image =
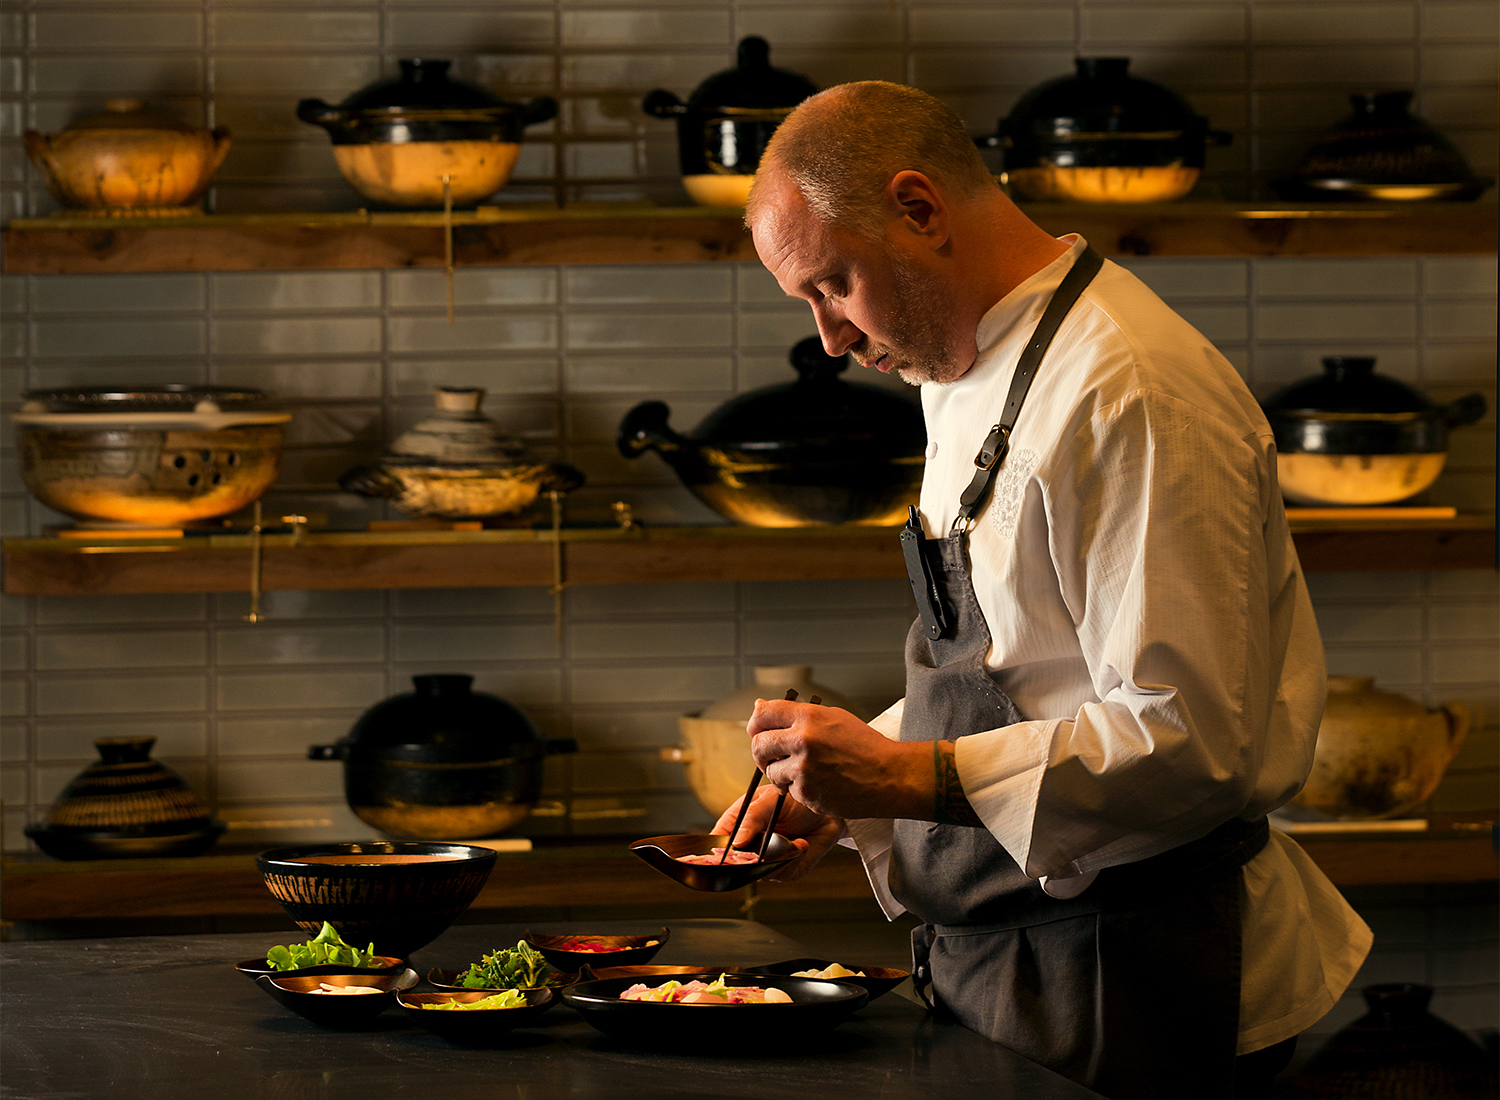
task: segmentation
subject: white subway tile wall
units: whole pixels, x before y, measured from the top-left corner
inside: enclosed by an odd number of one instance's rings
[[[641,95],[659,85],[683,95],[729,62],[741,34],[767,35],[775,61],[821,83],[876,77],[913,83],[945,98],[980,135],[1036,82],[1070,71],[1074,54],[1128,54],[1137,73],[1170,84],[1234,142],[1212,152],[1202,197],[1257,198],[1347,106],[1347,93],[1369,85],[1413,87],[1415,109],[1450,135],[1482,175],[1497,174],[1497,22],[1494,2],[937,2],[641,4],[542,0],[524,7],[347,0],[298,12],[256,0],[89,4],[0,2],[0,205],[7,218],[56,208],[21,148],[21,129],[57,130],[110,96],[145,96],[199,123],[230,126],[236,142],[209,199],[216,210],[353,209],[360,201],[336,173],[324,132],[294,119],[298,97],[340,99],[416,54],[453,57],[456,73],[515,99],[552,94],[562,105],[557,122],[530,127],[516,177],[492,201],[684,201],[671,126],[640,110]],[[873,713],[901,694],[900,640],[911,609],[903,581],[818,584],[660,584],[565,591],[560,639],[543,589],[267,593],[267,623],[245,625],[246,596],[0,597],[0,784],[7,851],[93,753],[94,737],[146,732],[245,844],[372,835],[343,805],[339,765],[306,760],[307,746],[336,741],[363,709],[428,671],[462,671],[526,709],[547,735],[578,737],[580,754],[548,760],[545,795],[572,813],[531,819],[530,833],[635,834],[696,829],[710,820],[658,749],[678,742],[676,719],[749,680],[754,664],[800,662]],[[734,393],[790,379],[787,352],[813,325],[756,264],[464,270],[455,279],[456,324],[448,325],[442,275],[424,270],[0,277],[0,402],[8,412],[28,387],[208,380],[270,388],[294,411],[282,479],[267,503],[354,527],[387,514],[383,506],[338,492],[334,479],[423,416],[434,384],[485,386],[490,413],[541,452],[579,465],[590,482],[568,500],[571,519],[602,522],[622,498],[647,522],[717,522],[654,455],[627,461],[612,444],[618,420],[639,399],[667,400],[682,431]],[[1443,402],[1476,390],[1496,405],[1494,259],[1432,257],[1335,260],[1138,260],[1127,265],[1221,347],[1259,396],[1318,370],[1323,355],[1362,354]],[[1363,674],[1431,706],[1458,698],[1473,707],[1477,725],[1431,804],[1434,810],[1488,809],[1496,803],[1500,591],[1493,572],[1313,574],[1310,579],[1332,671]],[[1444,906],[1398,893],[1360,896],[1381,948],[1362,977],[1441,982],[1440,1008],[1465,1027],[1494,1027],[1494,905]],[[1433,502],[1486,510],[1494,505],[1495,414],[1458,431]],[[0,450],[0,528],[13,537],[61,521],[25,494],[9,438]],[[1445,931],[1436,922],[1478,907],[1492,919]],[[1348,997],[1323,1030],[1358,1014]]]

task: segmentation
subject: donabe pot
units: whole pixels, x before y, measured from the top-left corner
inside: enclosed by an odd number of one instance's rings
[[[201,213],[199,203],[229,150],[232,138],[227,128],[202,129],[191,127],[166,111],[148,108],[142,99],[107,99],[104,112],[80,119],[58,133],[47,135],[29,129],[23,136],[29,158],[45,173],[48,190],[60,203],[74,212],[102,216],[139,215],[170,216]]]
[[[1105,203],[1144,203],[1175,200],[1189,193],[1202,174],[1207,143],[1228,144],[1231,134],[1210,130],[1207,119],[1196,114],[1184,99],[1158,83],[1128,75],[1129,58],[1076,58],[1076,75],[1049,80],[1025,94],[998,126],[998,134],[980,143],[1002,148],[1005,179],[1016,195],[1030,200]]]
[[[801,75],[770,65],[770,45],[759,36],[749,36],[738,42],[736,67],[710,76],[699,85],[685,103],[673,92],[657,88],[644,98],[643,110],[659,118],[677,121],[679,157],[684,186],[695,203],[707,206],[744,206],[760,157],[774,130],[799,102],[818,91],[817,86]]]
[[[406,207],[471,206],[496,192],[507,181],[519,155],[525,126],[555,117],[557,101],[542,96],[523,103],[508,103],[482,87],[448,78],[449,60],[401,59],[401,76],[367,86],[335,107],[315,97],[299,101],[297,118],[328,130],[339,169],[351,186],[371,202]]]
[[[415,691],[391,697],[364,712],[346,737],[332,745],[310,746],[309,759],[343,761],[346,800],[357,816],[385,834],[400,839],[460,840],[498,836],[519,824],[536,804],[541,788],[543,757],[577,750],[574,739],[543,739],[524,712],[499,697],[472,691],[472,675],[436,674],[413,676]]]
[[[584,483],[584,475],[572,466],[560,462],[544,463],[533,457],[522,441],[508,436],[480,411],[485,391],[479,388],[440,387],[434,392],[435,413],[398,437],[378,464],[352,468],[340,477],[340,487],[360,495],[390,500],[398,510],[411,515],[447,519],[508,515],[525,510],[543,492],[568,492]]]
[[[669,406],[659,401],[641,403],[625,415],[617,435],[617,448],[628,458],[653,450],[669,463],[685,486],[709,507],[734,523],[760,527],[792,527],[836,524],[891,525],[899,523],[918,496],[925,459],[925,429],[919,406],[913,401],[871,385],[844,382],[837,376],[847,368],[847,358],[826,356],[816,336],[797,343],[790,358],[799,375],[795,383],[766,387],[733,398],[708,415],[688,437],[668,426]]]
[[[1434,405],[1419,390],[1374,372],[1374,357],[1330,357],[1323,359],[1324,374],[1297,382],[1273,394],[1262,404],[1274,434],[1278,455],[1278,477],[1284,497],[1296,503],[1318,505],[1377,505],[1402,501],[1430,487],[1445,465],[1449,428],[1476,422],[1486,413],[1484,396],[1473,393],[1442,406]]]
[[[23,480],[31,494],[48,506],[91,526],[180,527],[208,521],[239,511],[261,497],[278,476],[285,423],[292,414],[268,408],[266,392],[242,388],[171,384],[162,386],[92,387],[26,392],[23,407],[14,414]]]

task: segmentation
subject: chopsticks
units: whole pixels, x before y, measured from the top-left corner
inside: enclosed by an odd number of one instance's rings
[[[728,837],[718,865],[723,865],[747,813],[752,797],[763,776],[762,770],[757,767],[754,771],[732,829]],[[784,804],[787,792],[783,789],[779,791],[770,820],[763,833],[761,843],[757,852],[757,862],[763,862],[774,828]],[[788,689],[784,697],[785,701],[797,701],[799,694],[795,689]],[[821,697],[814,695],[808,700],[811,705],[821,705]]]

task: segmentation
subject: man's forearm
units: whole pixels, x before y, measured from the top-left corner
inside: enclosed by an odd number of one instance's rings
[[[942,824],[983,827],[983,823],[973,808],[963,790],[956,763],[956,752],[955,741],[933,741],[933,765],[934,777],[933,820]]]

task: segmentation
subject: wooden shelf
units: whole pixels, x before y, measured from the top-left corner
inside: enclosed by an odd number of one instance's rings
[[[171,859],[59,862],[40,856],[5,859],[0,865],[0,919],[41,921],[231,916],[281,913],[280,908],[265,887],[249,853]],[[541,847],[526,853],[500,853],[497,869],[474,904],[473,912],[564,907],[678,906],[693,900],[706,907],[721,901],[729,912],[740,903],[741,895],[694,895],[629,854],[623,841],[600,841],[565,847]],[[1338,886],[1493,882],[1498,876],[1490,829],[1494,814],[1435,817],[1429,831],[1395,836],[1379,833],[1297,837],[1298,842]],[[765,900],[816,901],[866,898],[871,890],[855,855],[838,848],[810,876],[789,885],[764,884],[760,889]]]
[[[67,216],[13,220],[3,232],[5,274],[30,274],[444,267],[444,219],[442,213],[285,213],[156,218],[102,218]],[[1109,256],[1302,256],[1477,255],[1494,253],[1499,225],[1496,203],[1257,205],[1183,202],[1145,205],[1028,204],[1023,209],[1052,234],[1081,232],[1096,249]],[[725,208],[661,208],[642,205],[584,204],[563,209],[547,206],[482,207],[452,216],[453,253],[456,266],[729,261],[757,261],[739,211]]]
[[[730,527],[635,528],[631,529],[565,529],[560,536],[563,578],[569,585],[677,581],[822,580],[900,578],[906,575],[894,528],[846,527],[782,529]],[[557,550],[550,530],[521,530],[313,533],[294,543],[292,534],[270,534],[263,538],[263,586],[267,589],[353,589],[554,585]],[[250,579],[251,537],[243,533],[138,540],[59,538],[5,540],[3,592],[12,595],[50,595],[247,591]],[[1294,522],[1294,538],[1305,571],[1489,568],[1495,566],[1494,516],[1462,515],[1451,519],[1352,523],[1323,520]]]

